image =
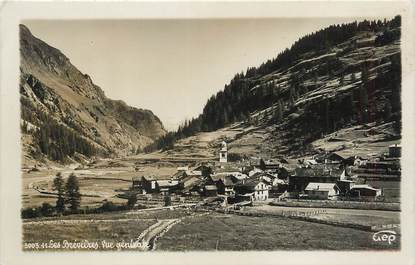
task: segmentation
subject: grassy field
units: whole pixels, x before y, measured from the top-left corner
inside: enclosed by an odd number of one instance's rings
[[[250,217],[230,215],[213,214],[209,216],[198,217],[186,219],[175,226],[158,241],[158,250],[176,251],[199,250],[319,250],[356,250],[399,249],[400,245],[397,241],[389,246],[387,243],[377,243],[372,240],[373,233],[351,229],[287,219],[288,218]]]
[[[314,208],[292,207],[286,207],[266,205],[259,206],[253,207],[248,207],[243,210],[250,212],[266,213],[275,214],[280,214],[284,211],[287,215],[290,212],[310,212],[318,210],[324,211],[324,213],[315,215],[311,215],[310,218],[320,219],[325,220],[345,223],[365,225],[369,225],[398,224],[400,223],[400,212],[396,211],[388,211],[368,210],[346,209],[322,208]]]
[[[134,220],[126,219],[119,219],[117,220],[101,220],[100,222],[85,220],[71,220],[71,222],[63,223],[51,223],[37,222],[23,225],[23,239],[24,243],[46,243],[51,241],[63,243],[65,239],[70,242],[80,242],[84,240],[98,243],[98,249],[102,249],[101,241],[105,240],[107,242],[112,242],[114,245],[118,242],[135,240],[144,230],[156,222],[154,219],[138,219]],[[66,250],[61,248],[58,250]]]
[[[72,242],[80,242],[86,240],[90,242],[98,242],[100,247],[98,249],[102,250],[100,243],[104,240],[107,242],[113,242],[114,246],[118,242],[129,242],[136,239],[143,231],[160,220],[165,219],[175,219],[187,216],[195,213],[184,210],[157,210],[159,211],[117,212],[98,214],[79,214],[60,217],[31,219],[23,221],[23,243],[27,245],[31,243],[46,243],[52,241],[61,243],[65,240]],[[45,250],[43,249],[29,249],[32,250]],[[106,249],[109,250],[117,250],[115,249]],[[58,250],[66,250],[62,248]]]
[[[373,233],[354,229],[301,221],[285,218],[259,217],[251,217],[213,213],[203,216],[194,216],[198,213],[186,210],[167,210],[103,213],[105,214],[74,215],[51,218],[41,218],[26,220],[23,225],[23,243],[48,242],[52,240],[56,242],[68,241],[77,242],[84,240],[91,242],[100,242],[104,240],[115,243],[123,241],[127,242],[135,239],[146,229],[161,219],[181,219],[181,222],[175,225],[157,241],[157,250],[166,251],[215,250],[321,250],[354,250],[399,249],[399,242],[393,242],[390,246],[386,243],[379,243],[372,240]]]
[[[93,168],[78,170],[68,168],[56,169],[43,169],[39,171],[29,172],[22,172],[22,198],[23,208],[40,206],[44,202],[54,205],[57,198],[53,195],[40,193],[35,189],[45,190],[52,193],[53,178],[59,171],[65,179],[73,172],[78,178],[81,193],[93,196],[83,196],[81,202],[81,206],[97,207],[101,205],[103,200],[107,200],[117,204],[126,203],[126,200],[116,197],[120,190],[124,190],[130,188],[132,184],[132,178],[136,176],[153,176],[161,178],[171,175],[176,172],[176,166],[168,164],[140,165],[140,171],[136,172],[134,168],[133,158],[132,161],[124,162],[116,167],[112,167],[110,162],[96,164],[97,168]]]

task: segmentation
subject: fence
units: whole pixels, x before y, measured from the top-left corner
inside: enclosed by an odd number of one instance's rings
[[[321,209],[317,210],[305,211],[284,211],[272,213],[255,212],[243,211],[231,209],[216,209],[216,211],[221,213],[228,214],[233,214],[245,216],[260,217],[309,217],[321,214],[325,214],[327,210]]]
[[[348,223],[329,220],[314,218],[312,217],[313,215],[324,214],[327,212],[323,209],[303,212],[301,211],[283,211],[279,213],[263,213],[247,212],[239,211],[231,209],[217,209],[216,212],[227,214],[233,214],[242,216],[259,217],[289,218],[303,221],[323,224],[336,226],[341,227],[351,228],[366,231],[373,231],[382,230],[378,227],[383,227],[382,229],[386,227],[395,227],[397,226],[390,225],[372,226],[353,223]]]
[[[291,199],[285,199],[284,201],[280,201],[276,200],[270,203],[272,205],[278,206],[297,207],[301,207],[334,208],[357,209],[376,210],[400,211],[400,203],[373,202],[361,201],[354,201],[332,200],[313,200]]]

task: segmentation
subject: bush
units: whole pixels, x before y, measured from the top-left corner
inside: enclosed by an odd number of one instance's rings
[[[52,216],[55,210],[53,206],[48,203],[43,203],[41,207],[39,209],[42,216]]]
[[[109,201],[104,201],[103,205],[100,208],[101,210],[105,212],[110,211],[116,211],[117,209],[117,207],[113,202]]]
[[[128,198],[127,207],[128,208],[130,209],[134,207],[137,201],[137,197],[135,193],[131,193]]]
[[[40,209],[40,207],[34,208],[29,207],[24,209],[21,212],[21,218],[25,219],[41,217],[42,215]]]
[[[164,206],[171,206],[172,202],[171,204],[171,197],[167,195],[164,197]]]

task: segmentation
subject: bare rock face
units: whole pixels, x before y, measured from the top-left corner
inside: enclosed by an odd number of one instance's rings
[[[89,76],[80,72],[76,67],[72,65],[69,59],[57,49],[34,37],[26,26],[20,24],[20,37],[21,69],[20,85],[22,116],[22,131],[24,156],[29,159],[44,159],[64,161],[68,158],[73,158],[77,152],[86,156],[125,155],[133,153],[152,142],[153,140],[166,133],[161,121],[149,110],[139,109],[129,106],[121,101],[107,98],[102,89],[94,84]]]

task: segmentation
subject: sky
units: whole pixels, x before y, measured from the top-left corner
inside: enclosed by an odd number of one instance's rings
[[[236,73],[243,71],[252,66],[258,66],[262,63],[277,56],[279,52],[291,46],[296,40],[305,35],[333,24],[338,24],[364,19],[358,18],[288,18],[282,19],[229,19],[121,20],[35,20],[23,22],[31,31],[37,37],[63,52],[80,71],[89,75],[95,84],[101,87],[109,98],[122,100],[134,107],[152,110],[161,120],[166,129],[174,130],[186,119],[198,116],[202,111],[207,99],[217,92],[223,89]]]

